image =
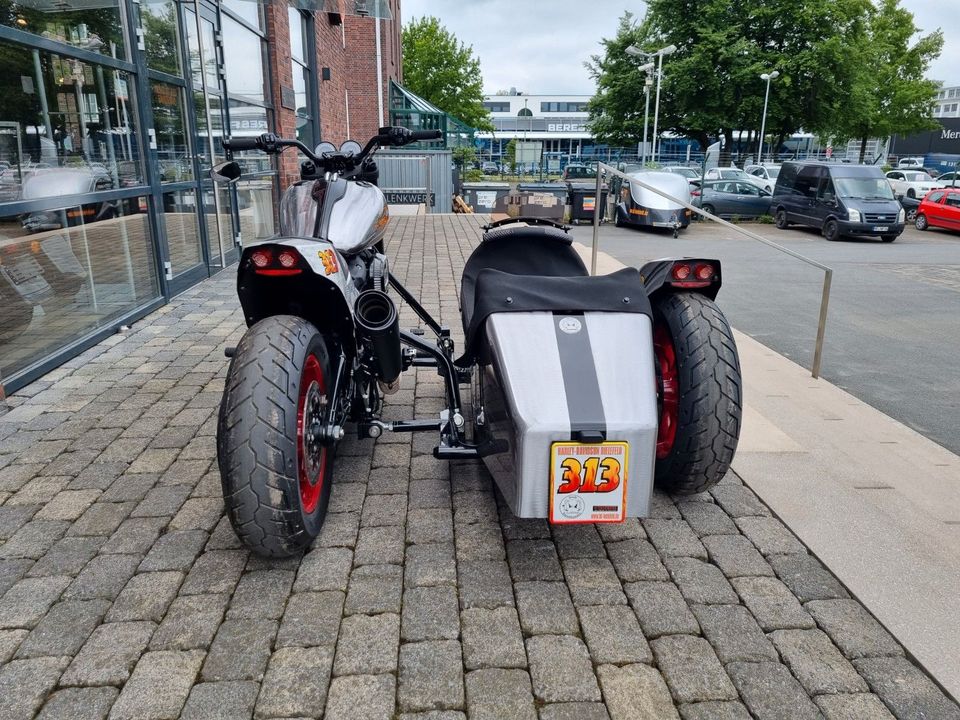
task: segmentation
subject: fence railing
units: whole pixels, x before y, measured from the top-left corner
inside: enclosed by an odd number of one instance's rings
[[[594,207],[593,230],[591,253],[591,275],[596,275],[599,247],[600,201],[604,176],[608,175],[621,177],[627,181],[681,206],[705,218],[825,272],[824,276],[814,354],[811,372],[813,378],[819,378],[820,374],[826,322],[828,310],[833,271],[830,267],[802,255],[744,228],[722,219],[695,206],[686,200],[674,197],[661,189],[643,181],[637,174],[628,175],[605,163],[600,162],[598,166],[596,186],[596,202]]]

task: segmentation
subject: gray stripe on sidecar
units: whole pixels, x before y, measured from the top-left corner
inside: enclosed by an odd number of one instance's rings
[[[553,319],[572,435],[578,431],[586,431],[606,433],[606,421],[595,364],[585,317],[581,314],[556,314]],[[560,323],[566,316],[575,318],[581,323],[581,329],[575,333],[567,333],[560,329]]]

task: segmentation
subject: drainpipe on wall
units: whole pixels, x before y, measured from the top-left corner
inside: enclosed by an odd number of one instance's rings
[[[387,124],[384,121],[383,92],[382,61],[381,32],[381,22],[379,17],[374,18],[375,26],[376,64],[378,111],[379,127],[383,127]]]

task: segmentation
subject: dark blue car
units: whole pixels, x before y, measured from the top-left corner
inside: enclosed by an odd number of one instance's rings
[[[693,204],[704,209],[706,212],[723,217],[756,217],[770,213],[772,194],[765,190],[747,181],[731,180],[715,180],[702,183],[692,191]]]

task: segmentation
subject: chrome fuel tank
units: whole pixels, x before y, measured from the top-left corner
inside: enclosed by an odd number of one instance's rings
[[[301,181],[289,187],[283,195],[280,209],[281,237],[312,237],[328,241],[341,253],[346,256],[353,255],[381,240],[389,218],[386,202],[379,188],[369,183],[339,179],[331,181],[321,180]]]

